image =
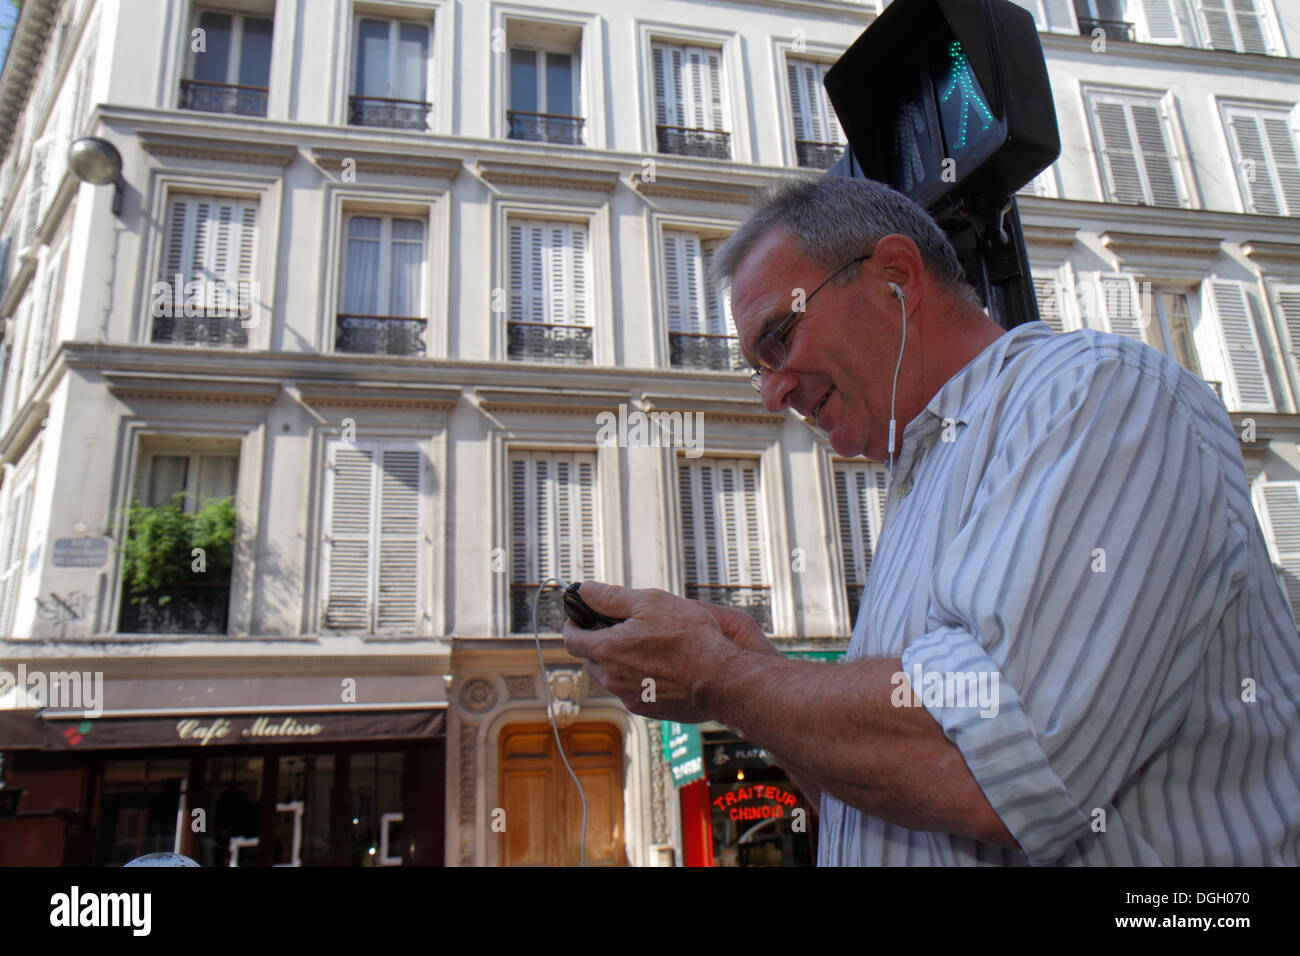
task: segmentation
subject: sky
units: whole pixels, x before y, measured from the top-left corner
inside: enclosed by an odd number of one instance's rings
[[[0,0],[0,63],[3,63],[7,54],[13,27],[18,17],[19,9],[9,0]]]

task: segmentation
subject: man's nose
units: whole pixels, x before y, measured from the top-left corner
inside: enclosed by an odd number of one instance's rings
[[[791,401],[798,384],[797,376],[792,373],[784,371],[769,371],[764,373],[761,380],[762,389],[760,394],[765,408],[772,412],[779,412],[785,409]]]

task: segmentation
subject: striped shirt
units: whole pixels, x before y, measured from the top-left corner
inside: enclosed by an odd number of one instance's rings
[[[1087,865],[1259,865],[1300,863],[1300,638],[1252,506],[1239,443],[1225,409],[1207,384],[1155,349],[1122,337],[1090,330],[1054,335],[1044,322],[1031,322],[1001,335],[941,388],[903,432],[883,524],[847,659],[901,657],[907,684],[961,752],[976,781],[1023,852],[947,833],[913,830],[884,822],[823,794],[818,865],[1082,864]]]

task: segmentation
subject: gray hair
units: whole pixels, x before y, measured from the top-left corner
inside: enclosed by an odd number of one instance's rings
[[[779,226],[796,237],[805,256],[829,272],[866,253],[885,235],[901,234],[916,244],[926,268],[951,292],[979,307],[978,299],[966,280],[955,250],[937,224],[924,209],[894,189],[872,180],[826,176],[815,180],[787,178],[774,185],[760,199],[750,217],[717,252],[708,278],[717,288],[730,281],[741,262],[770,227]],[[861,264],[846,270],[835,280],[844,284],[854,278]]]

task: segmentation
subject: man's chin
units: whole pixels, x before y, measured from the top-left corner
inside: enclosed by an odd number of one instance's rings
[[[833,428],[827,436],[829,442],[834,451],[839,455],[846,458],[861,457],[868,456],[867,441],[861,436],[846,432],[839,428]]]

